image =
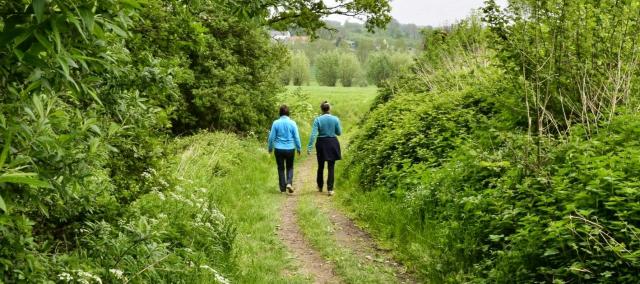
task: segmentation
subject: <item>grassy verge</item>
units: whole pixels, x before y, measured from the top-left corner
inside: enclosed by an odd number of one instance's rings
[[[190,187],[206,189],[221,211],[234,225],[237,235],[234,245],[236,272],[231,278],[232,282],[243,283],[309,283],[304,277],[297,275],[291,276],[283,275],[282,271],[295,271],[287,251],[276,234],[276,227],[279,222],[279,209],[284,199],[278,192],[275,182],[275,167],[263,144],[253,140],[241,140],[232,135],[218,133],[214,134],[202,134],[187,138],[180,142],[182,147],[177,170],[180,178],[191,183]]]
[[[440,258],[432,257],[425,252],[430,250],[426,244],[430,242],[430,236],[425,232],[415,228],[414,222],[410,221],[412,216],[402,211],[403,205],[390,199],[387,192],[381,190],[363,191],[359,189],[356,181],[343,177],[344,168],[336,168],[336,175],[340,177],[339,182],[343,185],[341,194],[335,197],[341,209],[349,215],[362,228],[372,234],[382,247],[393,252],[394,258],[402,263],[411,271],[417,272],[416,276],[423,276],[427,272],[415,270],[419,267],[424,267],[424,263],[433,263],[432,267],[439,267]],[[436,282],[441,282],[441,279],[432,279]]]

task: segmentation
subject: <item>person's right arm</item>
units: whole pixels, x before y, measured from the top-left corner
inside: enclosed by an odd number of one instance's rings
[[[275,123],[273,123],[272,126],[269,136],[268,141],[268,150],[270,154],[272,152],[274,147],[274,143],[276,135]]]
[[[310,135],[309,142],[307,148],[307,152],[310,152],[315,141],[316,137],[318,134],[318,129],[319,125],[318,118],[316,118],[313,123],[312,130]]]
[[[335,132],[337,136],[340,136],[342,133],[342,129],[341,124],[339,118],[336,117],[336,123],[337,121],[335,128]]]

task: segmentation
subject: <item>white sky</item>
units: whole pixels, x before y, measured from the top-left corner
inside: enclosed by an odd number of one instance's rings
[[[477,9],[483,6],[485,0],[391,0],[392,11],[391,15],[401,23],[406,24],[413,23],[422,26],[440,26],[453,23],[470,15],[473,9]],[[346,18],[331,16],[330,20],[344,21]],[[507,0],[497,0],[498,4],[506,6]],[[329,3],[333,1],[325,1]]]

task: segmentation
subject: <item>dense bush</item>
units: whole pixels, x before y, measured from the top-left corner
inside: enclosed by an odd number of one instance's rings
[[[340,54],[339,59],[338,76],[343,87],[351,87],[361,74],[361,68],[360,63],[356,55],[352,53],[345,53]]]
[[[290,76],[294,86],[301,86],[304,84],[308,84],[310,79],[310,65],[309,60],[306,55],[302,52],[295,52],[291,58],[291,63],[289,68]]]
[[[237,19],[223,3],[213,2],[199,2],[188,5],[177,4],[181,1],[164,1],[156,0],[147,2],[145,9],[141,10],[139,20],[134,23],[133,36],[128,42],[128,48],[131,52],[137,65],[133,72],[138,73],[151,73],[155,76],[171,76],[172,80],[171,85],[164,88],[152,87],[149,94],[152,102],[157,103],[169,111],[174,133],[183,133],[203,129],[224,129],[247,132],[255,130],[269,122],[268,111],[274,103],[275,94],[279,91],[278,75],[286,60],[284,46],[270,44],[270,39],[262,29],[254,23]]]
[[[233,272],[233,228],[217,210],[212,197],[202,188],[193,188],[189,181],[175,178],[173,159],[165,149],[168,133],[189,133],[202,129],[225,129],[248,133],[268,126],[275,99],[284,48],[271,42],[264,27],[272,25],[281,27],[296,26],[312,32],[323,25],[315,13],[349,13],[350,8],[368,14],[370,28],[384,25],[388,19],[386,1],[362,3],[337,11],[304,5],[286,5],[289,0],[273,1],[266,5],[236,5],[235,1],[130,0],[78,1],[53,0],[18,0],[0,2],[0,283],[25,283],[76,282],[80,283],[129,282],[214,283],[227,281],[222,276]],[[231,169],[224,164],[237,160],[221,161],[214,158],[217,152],[207,151],[215,165],[213,178],[218,178]],[[273,7],[290,6],[276,19],[268,20]],[[233,157],[239,156],[237,147],[217,141]]]
[[[348,173],[357,179],[365,191],[345,199],[382,237],[392,239],[404,258],[429,280],[437,283],[446,282],[509,283],[518,282],[637,283],[640,269],[639,209],[640,199],[637,156],[640,151],[639,115],[629,100],[610,117],[602,118],[597,126],[577,123],[568,128],[567,135],[537,135],[537,131],[531,132],[524,94],[534,92],[529,85],[497,63],[502,55],[489,49],[488,33],[476,21],[467,21],[445,32],[430,32],[424,53],[410,73],[387,81],[350,150]]]
[[[339,68],[340,56],[337,51],[331,51],[320,54],[316,59],[315,65],[316,73],[316,81],[322,86],[336,86],[339,76],[338,72]]]
[[[377,52],[370,54],[366,64],[366,71],[367,77],[370,83],[380,86],[386,81],[407,72],[413,61],[411,55],[404,53],[400,53],[396,52],[392,53],[386,52]]]

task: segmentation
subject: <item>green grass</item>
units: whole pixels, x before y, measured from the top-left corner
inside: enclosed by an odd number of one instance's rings
[[[285,197],[280,195],[277,188],[276,169],[273,159],[266,151],[266,141],[259,141],[252,139],[241,139],[234,135],[221,133],[204,133],[190,137],[181,139],[176,142],[177,153],[176,170],[183,183],[189,183],[185,188],[204,188],[219,207],[220,211],[233,223],[237,234],[234,244],[234,265],[238,269],[229,277],[233,283],[308,283],[312,281],[303,275],[285,275],[284,271],[297,271],[297,265],[278,236],[276,227],[280,219],[280,210]],[[290,86],[281,99],[283,103],[297,106],[291,117],[297,121],[302,135],[302,145],[306,146],[312,118],[320,113],[319,107],[321,102],[327,99],[333,106],[332,113],[341,118],[345,134],[340,138],[344,148],[355,130],[360,117],[366,112],[377,91],[375,87],[359,88],[306,86],[299,88]],[[314,204],[312,199],[306,197],[301,199],[299,210],[302,229],[316,248],[326,257],[334,262],[341,276],[348,282],[360,282],[365,279],[372,283],[389,282],[389,273],[377,268],[367,266],[349,251],[339,247],[332,239],[332,229],[329,221]]]
[[[191,183],[191,187],[207,189],[226,217],[231,219],[235,227],[237,235],[234,245],[237,272],[230,279],[235,283],[309,283],[308,279],[300,275],[289,276],[283,275],[283,271],[296,271],[295,265],[276,233],[276,227],[279,223],[281,205],[284,197],[279,194],[275,180],[275,167],[262,142],[249,139],[241,140],[233,135],[218,133],[194,135],[181,143],[186,145],[179,157],[178,175]]]

